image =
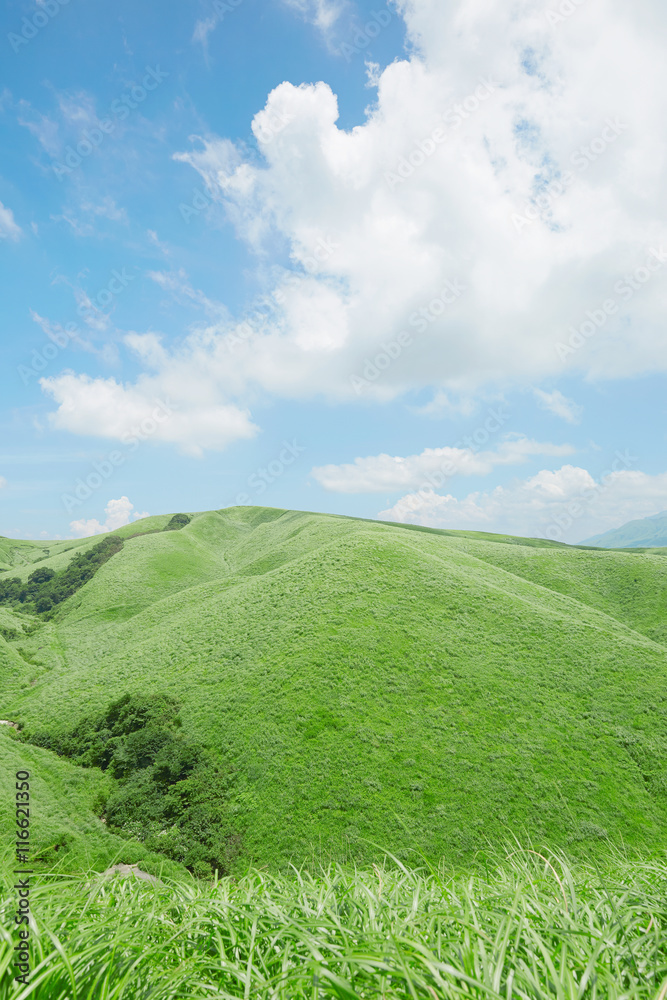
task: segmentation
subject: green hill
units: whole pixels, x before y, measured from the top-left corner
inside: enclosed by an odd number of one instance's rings
[[[29,747],[1,733],[14,754],[41,754],[30,766],[44,776],[53,762],[85,787],[116,780],[93,767],[82,771],[73,760],[99,761],[98,741],[112,740],[118,762],[142,736],[117,736],[108,706],[127,694],[139,699],[159,694],[179,707],[168,737],[151,729],[164,754],[180,746],[207,762],[169,790],[171,809],[186,800],[205,831],[215,801],[216,834],[225,844],[223,867],[234,871],[250,863],[278,866],[319,857],[367,861],[390,849],[401,859],[414,859],[414,850],[455,863],[466,862],[478,848],[511,834],[586,857],[608,838],[631,847],[664,847],[667,814],[667,561],[662,553],[584,549],[533,539],[428,530],[327,515],[249,507],[192,514],[189,523],[167,532],[170,515],[147,519],[113,533],[125,542],[84,585],[46,614],[23,612],[15,602],[0,605],[1,718],[19,723],[43,748]],[[101,539],[52,543],[0,541],[0,583],[18,577],[25,584],[38,566],[62,573]],[[123,809],[137,811],[118,832],[145,839],[151,850],[168,843],[175,862],[182,859],[160,813],[147,840],[140,795],[123,799]],[[71,829],[88,822],[111,853],[111,833],[92,812],[92,794],[66,801]],[[34,805],[36,843],[44,841],[39,801]],[[48,792],[63,809],[62,789]]]
[[[620,527],[588,539],[582,544],[610,548],[618,548],[641,547],[647,548],[667,546],[667,510],[653,516],[628,522]]]

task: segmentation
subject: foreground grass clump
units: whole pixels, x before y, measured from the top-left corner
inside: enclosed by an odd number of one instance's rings
[[[667,861],[630,862],[617,856],[600,866],[570,866],[561,858],[529,852],[516,853],[483,873],[445,877],[435,872],[374,866],[371,872],[333,866],[321,874],[270,875],[253,869],[237,882],[226,878],[216,883],[169,881],[158,887],[131,880],[48,876],[33,891],[31,903],[35,919],[32,982],[20,992],[13,989],[10,967],[13,943],[9,930],[0,931],[0,998],[48,1000],[124,1000],[220,997],[265,1000],[388,998],[534,998],[665,999],[667,988]],[[6,901],[0,926],[10,928],[11,902]]]

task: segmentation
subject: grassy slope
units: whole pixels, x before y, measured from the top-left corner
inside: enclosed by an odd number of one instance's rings
[[[105,705],[120,694],[160,691],[183,699],[183,728],[235,763],[237,781],[222,825],[242,839],[241,862],[279,863],[320,853],[367,859],[376,852],[365,841],[377,842],[406,858],[413,847],[456,861],[509,830],[580,853],[590,852],[604,831],[632,845],[663,843],[667,809],[667,676],[664,622],[667,562],[662,555],[574,549],[548,543],[459,532],[409,531],[401,526],[261,508],[235,508],[197,515],[184,530],[132,538],[62,610],[58,619],[0,647],[4,681],[0,716],[51,729]],[[118,532],[126,536],[165,525],[166,515]],[[59,566],[69,556],[52,552],[41,564]]]
[[[0,794],[2,801],[0,816],[0,832],[3,847],[0,855],[7,851],[6,868],[15,867],[13,854],[16,837],[13,810],[16,772],[26,770],[30,773],[30,860],[37,869],[58,865],[66,855],[65,868],[104,870],[120,858],[127,863],[140,863],[143,869],[156,872],[163,869],[173,875],[185,874],[179,866],[145,850],[140,844],[130,844],[109,832],[99,818],[101,796],[109,790],[107,776],[97,769],[84,770],[46,750],[23,744],[14,739],[4,726],[0,726]]]

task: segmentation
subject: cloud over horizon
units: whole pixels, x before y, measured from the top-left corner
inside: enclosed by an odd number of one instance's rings
[[[667,508],[667,473],[651,475],[622,466],[631,464],[631,456],[617,456],[611,469],[596,478],[583,468],[566,464],[556,471],[543,470],[525,480],[518,480],[507,486],[499,486],[487,492],[473,492],[460,499],[428,489],[406,495],[390,508],[377,513],[381,519],[440,528],[483,531],[543,538],[572,544],[619,526],[631,520],[657,514]]]
[[[81,519],[70,522],[70,530],[74,537],[87,537],[110,532],[127,525],[136,520],[151,516],[146,512],[139,512],[134,509],[134,505],[125,495],[117,499],[110,499],[105,507],[106,520],[102,523],[96,519]]]

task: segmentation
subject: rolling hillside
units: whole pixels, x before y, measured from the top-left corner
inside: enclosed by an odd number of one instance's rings
[[[0,604],[1,718],[17,722],[30,733],[57,735],[124,695],[163,695],[178,702],[179,734],[204,749],[225,779],[218,792],[219,830],[229,847],[224,864],[232,871],[251,863],[277,866],[322,857],[368,860],[387,850],[408,861],[416,850],[460,864],[489,842],[512,835],[586,856],[608,838],[631,847],[665,847],[667,823],[667,563],[663,552],[618,552],[570,547],[533,539],[428,530],[326,515],[250,507],[198,513],[179,531],[164,531],[171,515],[145,519],[115,533],[125,545],[48,618]],[[0,541],[1,581],[15,576],[26,582],[37,566],[60,571],[100,540],[49,543]],[[70,848],[87,824],[112,854],[118,843],[92,811],[92,795],[70,803]],[[24,746],[5,731],[0,746],[55,762],[73,783],[111,781],[95,768],[84,771],[48,750]],[[34,823],[36,842],[45,841],[37,804]]]
[[[667,547],[667,510],[653,516],[628,522],[620,527],[588,539],[581,544],[611,548],[646,547]]]

